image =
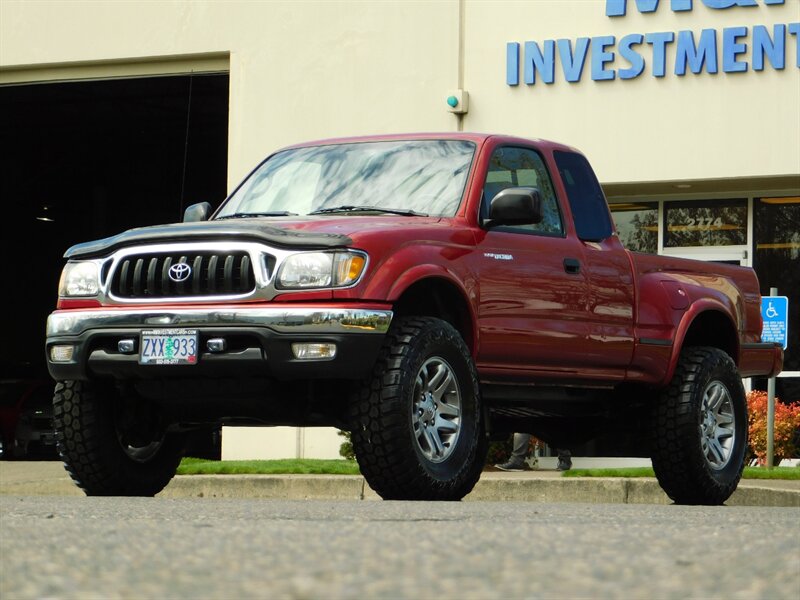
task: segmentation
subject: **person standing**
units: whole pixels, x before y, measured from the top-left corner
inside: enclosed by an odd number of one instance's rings
[[[493,465],[497,468],[504,471],[517,472],[525,470],[525,460],[529,453],[530,440],[533,434],[525,433],[514,433],[513,446],[511,455],[508,461],[504,463]],[[558,457],[557,470],[564,471],[571,469],[572,465],[571,454],[569,450],[565,449],[557,449]]]

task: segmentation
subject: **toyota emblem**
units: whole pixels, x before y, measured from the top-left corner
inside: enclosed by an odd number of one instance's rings
[[[171,266],[168,271],[169,278],[173,281],[179,283],[185,281],[190,277],[191,273],[191,268],[188,264],[184,263],[178,263]]]

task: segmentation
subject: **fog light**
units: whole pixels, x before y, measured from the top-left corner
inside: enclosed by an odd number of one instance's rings
[[[74,353],[74,345],[55,345],[50,348],[50,358],[52,362],[69,362],[72,360]]]
[[[310,360],[331,359],[335,357],[336,353],[336,345],[332,343],[292,343],[292,350],[295,358],[302,360]]]

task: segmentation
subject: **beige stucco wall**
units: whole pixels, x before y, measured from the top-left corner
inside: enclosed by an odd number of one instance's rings
[[[340,459],[339,449],[344,439],[332,428],[308,428],[276,427],[262,428],[224,427],[222,433],[222,456],[224,460],[266,460],[296,458]]]
[[[787,67],[781,72],[768,67],[762,72],[673,75],[674,43],[668,53],[666,78],[656,79],[648,72],[631,81],[593,82],[588,61],[580,84],[565,83],[557,64],[555,84],[511,87],[505,84],[505,42],[594,36],[666,31],[718,29],[730,26],[800,22],[800,1],[788,0],[784,5],[712,10],[696,0],[692,12],[673,13],[665,0],[655,14],[639,14],[631,0],[627,17],[606,18],[604,0],[465,1],[303,2],[210,1],[198,2],[1,1],[0,10],[0,82],[47,78],[43,65],[104,64],[106,75],[124,75],[158,69],[151,57],[183,58],[185,67],[203,70],[202,56],[224,57],[231,74],[229,183],[236,183],[265,153],[277,147],[310,138],[395,131],[455,130],[459,119],[445,110],[444,97],[462,81],[472,100],[462,128],[558,139],[583,149],[590,157],[603,182],[653,181],[800,174],[800,71],[796,66],[796,36],[787,36]],[[463,55],[459,54],[459,28],[463,19]],[[619,56],[614,67],[628,66]]]

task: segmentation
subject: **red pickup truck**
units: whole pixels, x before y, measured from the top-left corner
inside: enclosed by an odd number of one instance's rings
[[[48,318],[46,350],[50,373],[55,378],[54,416],[60,453],[74,481],[89,495],[154,495],[174,476],[188,432],[221,424],[331,426],[351,431],[358,462],[370,486],[386,499],[457,500],[468,494],[481,475],[489,439],[525,430],[560,448],[613,432],[629,440],[638,455],[650,455],[663,490],[678,503],[721,504],[734,492],[743,470],[748,420],[741,377],[774,375],[782,369],[782,349],[762,342],[759,285],[752,269],[628,252],[620,244],[602,191],[586,158],[573,148],[547,141],[474,134],[421,134],[330,140],[291,147],[272,154],[253,171],[212,216],[206,202],[187,208],[183,223],[142,228],[69,248],[59,288],[58,308]]]

